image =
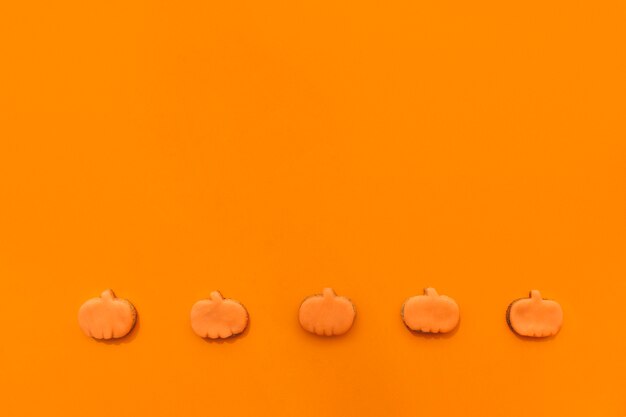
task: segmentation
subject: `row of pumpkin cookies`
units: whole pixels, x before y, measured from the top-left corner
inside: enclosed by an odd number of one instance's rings
[[[135,326],[137,315],[136,309],[130,301],[116,297],[112,290],[107,289],[98,297],[86,301],[79,310],[78,318],[80,327],[87,336],[102,340],[121,338],[129,334]],[[223,297],[219,291],[213,291],[208,299],[197,301],[192,307],[190,316],[192,329],[200,337],[212,339],[225,339],[243,333],[248,325],[249,317],[247,309],[238,301]],[[349,298],[337,295],[332,288],[325,288],[321,294],[314,294],[304,299],[299,308],[299,322],[304,330],[322,336],[335,336],[344,334],[350,330],[356,317],[356,308]],[[447,333],[453,331],[458,325],[460,318],[459,307],[455,300],[445,295],[439,295],[435,289],[429,287],[424,290],[424,294],[410,297],[402,304],[401,317],[408,330],[421,333]],[[552,300],[543,299],[539,291],[532,289],[528,298],[515,299],[508,307],[506,315],[507,322],[512,331],[521,336],[538,338],[553,336],[559,332],[563,319],[563,313],[560,304]]]

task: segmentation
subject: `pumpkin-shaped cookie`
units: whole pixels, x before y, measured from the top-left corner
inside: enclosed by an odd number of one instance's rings
[[[450,297],[443,295],[438,295],[437,291],[433,288],[426,288],[423,295],[414,296],[407,299],[403,304],[401,314],[405,325],[411,330],[416,332],[431,333],[446,333],[455,329],[459,322],[460,315],[457,303]]]
[[[529,337],[547,337],[555,335],[559,332],[563,322],[563,312],[560,304],[552,300],[543,299],[539,291],[533,289],[530,293],[530,297],[516,300],[509,305],[506,316],[508,325],[513,331],[519,335]]]
[[[112,339],[124,337],[132,330],[135,325],[137,316],[134,306],[126,299],[117,298],[111,289],[107,289],[102,293],[100,297],[91,299],[87,301],[80,307],[78,315],[79,326],[87,336],[97,339]]]
[[[193,305],[191,312],[191,325],[194,332],[200,337],[214,339],[223,339],[240,334],[246,329],[249,319],[248,313],[245,307],[237,301],[223,298],[219,291],[213,291],[208,299],[200,300]]]
[[[318,294],[307,297],[302,303],[299,310],[299,321],[302,327],[309,332],[319,335],[330,336],[344,334],[350,329],[354,321],[356,313],[354,305],[348,298],[341,296],[337,296],[331,288],[325,288],[322,294]]]

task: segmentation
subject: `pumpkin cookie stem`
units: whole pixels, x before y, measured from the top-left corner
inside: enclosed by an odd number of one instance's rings
[[[323,295],[326,299],[335,297],[335,293],[333,289],[331,288],[324,288],[323,291]]]
[[[215,291],[211,292],[210,296],[213,301],[222,301],[223,299],[223,297],[219,291]]]
[[[107,289],[101,293],[101,298],[109,300],[112,300],[116,298],[115,294],[114,293],[111,289]]]
[[[438,295],[437,291],[433,288],[431,287],[429,287],[424,289],[424,294],[428,296],[438,296]]]
[[[540,293],[540,291],[536,290],[531,290],[530,293],[530,297],[533,301],[538,302],[542,301],[543,299]]]

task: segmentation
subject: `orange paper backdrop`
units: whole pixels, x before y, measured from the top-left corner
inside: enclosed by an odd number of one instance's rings
[[[312,416],[626,416],[626,341],[624,300],[626,296],[626,4],[622,1],[234,1],[25,1],[0,3],[0,283],[0,413],[4,416]],[[75,315],[82,302],[109,287],[136,303],[140,324],[131,338],[118,344],[97,343],[80,333]],[[188,318],[192,304],[215,289],[244,303],[251,314],[250,332],[230,343],[209,343],[193,335]],[[330,341],[305,334],[296,322],[300,299],[329,285],[353,300],[359,315],[348,336]],[[451,338],[417,337],[400,323],[400,303],[429,285],[458,300],[462,324]],[[566,316],[562,332],[551,341],[520,341],[505,325],[507,303],[534,288],[561,302]]]

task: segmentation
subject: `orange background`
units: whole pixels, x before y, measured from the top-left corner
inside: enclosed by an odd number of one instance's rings
[[[0,278],[4,297],[0,307],[0,413],[4,416],[371,416],[624,416],[626,412],[625,310],[626,277],[626,4],[621,1],[380,1],[143,1],[34,1],[0,3]],[[80,333],[76,318],[79,305],[108,287],[134,302],[141,316],[137,333],[119,344],[99,344]],[[230,343],[209,343],[193,335],[187,318],[192,304],[215,289],[244,303],[251,314],[250,332]],[[418,337],[405,330],[398,315],[402,301],[429,284],[456,299],[461,307],[461,326],[451,338]],[[359,317],[347,337],[329,340],[307,335],[296,322],[300,300],[329,284],[355,302]],[[520,340],[509,331],[503,319],[507,305],[533,287],[562,303],[566,323],[559,337],[543,342]]]

